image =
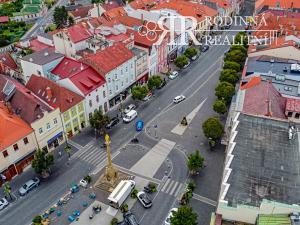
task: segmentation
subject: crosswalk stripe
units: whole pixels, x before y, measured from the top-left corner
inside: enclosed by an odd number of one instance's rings
[[[88,148],[84,149],[85,150],[81,152],[76,156],[79,158],[83,155],[88,152],[92,149],[93,149],[93,146],[89,146]]]
[[[169,194],[172,195],[173,195],[174,192],[176,188],[179,183],[179,182],[176,181],[174,185],[172,190],[170,190]]]
[[[169,191],[170,191],[172,187],[174,182],[176,181],[172,180],[165,192],[165,193],[169,193]]]
[[[163,192],[168,185],[168,184],[170,181],[170,179],[168,179],[164,185],[161,190]]]
[[[102,155],[101,157],[97,158],[96,158],[93,160],[89,162],[91,164],[96,166],[98,164],[104,161],[105,161],[106,157],[106,155]]]
[[[184,184],[180,183],[179,187],[178,187],[176,192],[175,193],[175,197],[178,196],[179,193],[183,185]]]
[[[96,151],[92,151],[92,152],[89,153],[91,154],[87,154],[84,156],[80,158],[85,161],[89,161],[91,159],[95,157],[98,157],[96,156],[102,153]]]
[[[93,157],[88,158],[90,159],[84,160],[86,161],[90,163],[91,163],[96,160],[96,161],[102,158],[103,158],[104,154],[97,154],[99,153],[95,154],[94,153]]]

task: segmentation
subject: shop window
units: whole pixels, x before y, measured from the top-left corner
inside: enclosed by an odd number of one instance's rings
[[[296,113],[295,116],[296,119],[299,119],[300,114],[298,113]]]
[[[29,143],[28,138],[26,136],[23,140],[23,141],[25,145]]]
[[[288,117],[292,117],[293,113],[294,112],[288,112]]]
[[[14,144],[13,147],[15,151],[19,150],[18,144]]]
[[[2,153],[5,159],[8,155],[8,154],[7,150],[4,150]]]
[[[39,128],[39,134],[42,134],[43,133],[43,129],[41,128]]]
[[[57,124],[57,118],[54,118],[53,121],[54,124]]]

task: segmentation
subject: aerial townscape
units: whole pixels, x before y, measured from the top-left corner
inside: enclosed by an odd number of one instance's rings
[[[245,225],[300,225],[300,0],[0,0],[0,225]]]

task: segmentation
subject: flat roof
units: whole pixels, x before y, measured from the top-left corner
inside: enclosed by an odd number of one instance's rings
[[[257,117],[241,114],[238,119],[239,123],[236,129],[237,134],[234,140],[236,144],[232,152],[233,160],[229,166],[232,170],[227,182],[230,186],[225,196],[225,200],[228,201],[228,205],[234,207],[238,204],[249,205],[259,207],[263,199],[274,201],[287,204],[300,204],[300,141],[299,134],[295,135],[293,140],[288,139],[289,122],[274,120],[267,118]],[[300,124],[295,127],[300,129]]]

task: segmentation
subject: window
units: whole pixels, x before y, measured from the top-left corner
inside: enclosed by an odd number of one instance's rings
[[[112,82],[111,81],[110,77],[109,79],[108,77],[108,83]]]
[[[124,82],[122,80],[121,84],[122,88],[124,86]]]
[[[292,117],[293,113],[294,112],[288,112],[288,117]]]
[[[53,121],[54,124],[57,124],[57,118],[54,118]]]
[[[128,83],[128,78],[126,76],[126,83]]]
[[[115,79],[118,79],[117,74],[115,74]]]
[[[19,144],[14,144],[13,147],[15,151],[19,150],[18,145]],[[24,141],[24,143],[25,143],[25,142]]]
[[[49,131],[50,127],[50,123],[47,123],[46,127]]]
[[[109,94],[111,95],[112,94],[112,90],[109,90]]]
[[[118,90],[118,85],[116,85],[116,90]]]
[[[43,133],[43,129],[41,128],[39,128],[39,134],[42,134]]]
[[[99,102],[99,96],[97,94],[96,98],[96,102]]]
[[[8,154],[7,150],[4,150],[2,153],[5,159],[8,155]]]
[[[92,100],[89,100],[89,106],[92,107]]]
[[[295,116],[296,119],[299,119],[300,114],[298,113],[296,113]]]
[[[131,70],[133,67],[133,63],[131,63]]]
[[[93,118],[92,117],[92,113],[89,113],[89,119]]]
[[[107,97],[106,96],[106,92],[104,90],[103,92],[103,98]]]
[[[23,141],[25,145],[29,143],[28,138],[26,136],[23,140]]]
[[[40,75],[41,75],[41,73],[38,69],[37,71],[37,74]]]
[[[121,76],[123,74],[123,70],[121,68]]]
[[[128,72],[128,67],[126,65],[125,71]]]

